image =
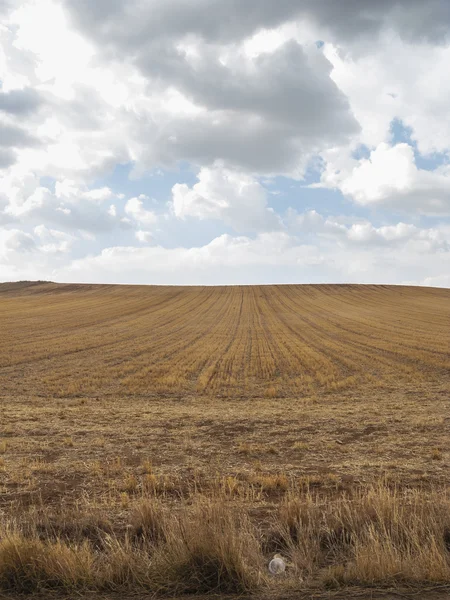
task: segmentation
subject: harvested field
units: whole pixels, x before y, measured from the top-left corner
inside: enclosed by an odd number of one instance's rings
[[[439,380],[449,371],[448,327],[450,312],[448,291],[437,289],[350,285],[217,287],[209,288],[55,285],[38,285],[0,288],[2,335],[0,350],[0,364],[6,392],[23,392],[35,395],[67,397],[125,395],[180,395],[272,398],[357,389],[364,385],[385,387]]]
[[[450,585],[449,497],[450,353],[450,290],[393,286],[331,285],[220,287],[159,287],[22,283],[0,285],[0,505],[3,533],[0,537],[0,591],[17,591],[129,589],[161,593],[252,592],[289,595],[328,588],[413,585],[423,589]],[[267,578],[266,559],[279,549],[291,562],[285,579]],[[159,564],[171,564],[171,576],[162,579],[154,569]],[[31,566],[27,572],[10,572],[17,558]],[[217,575],[227,573],[217,588]],[[173,523],[165,511],[177,516]]]

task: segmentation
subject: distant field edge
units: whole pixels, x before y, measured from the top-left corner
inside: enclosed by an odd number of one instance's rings
[[[281,283],[217,284],[182,284],[174,283],[170,284],[150,283],[129,283],[75,282],[57,282],[49,280],[20,280],[18,281],[0,281],[0,292],[6,291],[23,290],[27,288],[33,288],[41,286],[52,286],[60,288],[68,288],[72,289],[77,288],[83,289],[90,288],[110,288],[117,287],[124,288],[128,287],[157,288],[171,288],[175,287],[180,288],[203,288],[207,287],[216,288],[230,288],[289,287],[324,287],[343,288],[356,287],[389,288],[421,289],[432,290],[444,290],[450,292],[450,288],[435,286],[427,286],[418,284],[372,283],[336,282],[305,282],[299,283],[295,282]]]

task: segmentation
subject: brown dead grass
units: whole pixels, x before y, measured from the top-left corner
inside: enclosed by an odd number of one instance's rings
[[[450,291],[382,286],[286,286],[215,288],[41,285],[0,286],[0,512],[3,531],[0,535],[0,591],[131,589],[163,594],[266,591],[277,593],[327,587],[449,584],[450,525],[448,521],[450,360],[449,353]],[[267,579],[267,559],[279,549],[291,564],[284,579]]]
[[[198,494],[189,501],[170,506],[152,497],[142,498],[133,503],[132,509],[124,515],[124,527],[113,530],[94,513],[91,505],[70,515],[64,508],[55,514],[45,506],[37,512],[22,512],[20,522],[5,518],[0,530],[0,591],[15,593],[35,593],[53,590],[76,593],[127,590],[165,595],[200,594],[243,594],[267,592],[278,593],[347,586],[390,587],[403,585],[450,586],[450,498],[447,492],[406,490],[380,483],[331,496],[322,493],[290,492],[276,510],[265,521],[252,515],[252,507],[233,503],[225,493],[220,499],[212,500]],[[282,578],[271,578],[266,570],[268,562],[275,552],[282,554],[288,566],[286,573]]]

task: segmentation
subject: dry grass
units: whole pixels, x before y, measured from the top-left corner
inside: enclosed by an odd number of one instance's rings
[[[450,560],[448,535],[450,523],[450,499],[446,492],[423,492],[416,490],[401,490],[380,484],[349,495],[345,495],[324,503],[323,499],[308,494],[303,498],[296,496],[288,497],[281,505],[278,522],[278,529],[272,531],[273,540],[286,551],[298,570],[302,570],[306,577],[320,570],[322,580],[326,586],[338,586],[342,584],[383,585],[418,582],[450,583]]]
[[[321,585],[325,588],[345,586],[450,585],[450,498],[447,493],[405,490],[379,483],[368,487],[330,496],[309,491],[288,494],[275,512],[265,520],[251,516],[252,510],[233,503],[226,494],[213,501],[198,494],[189,501],[170,506],[154,498],[139,498],[127,513],[122,530],[100,520],[98,515],[80,512],[52,514],[45,507],[38,513],[22,513],[20,525],[12,520],[5,520],[0,531],[0,592],[33,593],[57,590],[84,592],[131,589],[165,595],[220,593],[225,594],[300,591]],[[267,563],[275,552],[281,552],[289,566],[286,575],[280,579],[268,577]]]
[[[450,376],[449,340],[450,298],[449,290],[377,286],[290,286],[207,288],[41,285],[0,285],[0,381],[0,592],[132,590],[160,594],[203,593],[287,593],[312,587],[412,585],[449,585],[450,528],[448,439]],[[267,579],[267,559],[280,550],[292,565],[284,578]]]
[[[136,506],[132,512],[130,528],[123,535],[112,535],[100,526],[97,530],[76,527],[69,538],[58,536],[56,528],[45,528],[41,522],[31,522],[26,526],[4,525],[0,540],[0,591],[19,593],[32,593],[55,589],[59,590],[96,591],[129,588],[152,591],[161,594],[197,594],[214,592],[232,594],[256,591],[265,580],[262,574],[263,558],[255,529],[244,512],[232,510],[222,503],[213,503],[199,499],[190,507],[185,506],[176,514],[146,501]]]

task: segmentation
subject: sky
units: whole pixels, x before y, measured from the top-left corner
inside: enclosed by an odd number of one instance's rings
[[[0,0],[0,281],[37,280],[89,283],[168,284],[371,283],[450,287],[450,3],[446,0],[161,0]]]

